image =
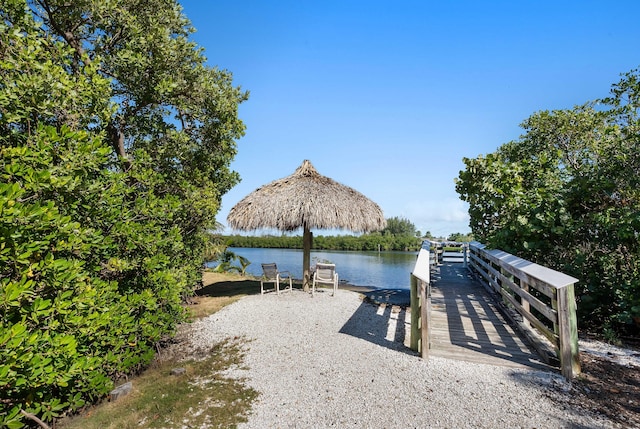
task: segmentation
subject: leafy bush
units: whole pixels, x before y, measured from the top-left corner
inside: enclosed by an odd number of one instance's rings
[[[100,346],[116,339],[110,325],[112,320],[118,320],[117,308],[109,304],[118,286],[96,276],[91,261],[92,253],[108,246],[100,232],[74,221],[75,216],[62,212],[56,200],[73,185],[80,187],[81,177],[92,169],[80,163],[67,166],[66,174],[59,175],[49,169],[52,152],[60,149],[70,142],[79,143],[76,148],[86,153],[101,150],[100,144],[88,140],[86,134],[70,132],[67,128],[60,137],[52,127],[39,127],[34,145],[3,148],[1,162],[4,167],[0,188],[0,229],[3,239],[0,257],[2,272],[0,299],[2,317],[0,324],[0,391],[10,402],[1,404],[6,414],[4,424],[17,428],[22,408],[49,421],[63,410],[78,408],[88,399],[107,392],[111,384],[109,366],[103,359],[109,351]]]
[[[640,168],[640,71],[632,70],[612,87],[611,97],[566,110],[536,112],[522,124],[525,132],[520,139],[500,146],[496,152],[473,159],[465,159],[466,169],[460,172],[456,187],[457,191],[469,204],[472,231],[477,238],[487,244],[572,275],[580,280],[576,287],[579,317],[583,326],[630,332],[637,335],[640,330]]]
[[[174,332],[176,325],[185,318],[181,300],[200,280],[206,229],[213,225],[221,196],[238,178],[226,168],[235,153],[233,138],[241,136],[243,127],[235,112],[244,95],[230,86],[230,76],[204,67],[202,53],[186,40],[188,24],[174,2],[105,2],[97,1],[63,3],[44,0],[34,20],[36,3],[19,0],[0,0],[0,399],[0,427],[22,428],[26,412],[49,422],[105,395],[119,378],[142,368],[152,359],[157,343]],[[142,66],[149,73],[164,77],[139,83],[153,86],[139,91],[119,67],[130,49],[152,54]],[[178,87],[167,78],[174,77],[193,90],[187,96],[170,93]],[[185,129],[177,130],[168,114],[180,110]],[[138,25],[155,15],[166,21],[151,28]],[[129,38],[130,43],[112,45],[108,52],[101,43],[114,43],[113,37]],[[170,65],[152,59],[178,58],[180,62]],[[158,43],[147,51],[135,43]],[[215,146],[217,150],[214,157],[203,156]],[[149,32],[149,41],[135,37]]]

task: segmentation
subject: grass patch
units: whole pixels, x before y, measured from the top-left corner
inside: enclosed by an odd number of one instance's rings
[[[203,277],[203,287],[196,291],[196,296],[190,300],[188,307],[192,320],[205,317],[218,311],[222,308],[233,303],[245,296],[260,293],[260,281],[252,277],[243,276],[227,273],[204,272]]]
[[[242,367],[244,355],[242,345],[247,339],[238,338],[217,344],[206,350],[200,350],[188,356],[165,359],[156,359],[148,369],[133,379],[133,392],[113,402],[105,402],[95,406],[80,415],[59,420],[55,427],[61,429],[125,429],[168,428],[221,428],[234,427],[245,420],[258,393],[244,385],[243,380],[225,375],[228,370]],[[252,278],[220,273],[204,273],[203,285],[189,306],[193,319],[207,316],[247,295],[260,293],[260,281]],[[183,375],[171,375],[171,370],[178,367],[187,369]]]
[[[465,247],[459,246],[453,247],[449,246],[445,246],[444,248],[443,246],[443,251],[449,251],[453,252],[457,251],[458,252],[462,252],[464,248]]]
[[[240,379],[224,376],[225,371],[242,365],[243,354],[241,340],[236,339],[217,344],[208,350],[200,352],[196,358],[181,362],[167,361],[156,365],[135,379],[133,392],[117,401],[97,406],[83,415],[62,421],[55,427],[67,429],[78,429],[155,428],[162,427],[167,429],[189,427],[226,428],[245,421],[253,400],[259,395],[256,391],[245,386]],[[171,369],[177,367],[184,368],[186,372],[180,375],[171,375]]]

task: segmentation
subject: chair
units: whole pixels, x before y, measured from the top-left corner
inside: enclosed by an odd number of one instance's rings
[[[312,291],[312,295],[314,295],[316,286],[317,283],[328,284],[333,286],[333,292],[332,296],[334,296],[337,290],[338,286],[338,274],[335,270],[335,264],[317,263],[315,271],[313,276]]]
[[[263,271],[263,275],[261,278],[261,294],[264,294],[264,283],[268,283],[273,282],[275,285],[275,290],[278,295],[280,291],[280,281],[288,279],[289,283],[289,291],[292,291],[292,278],[289,271],[278,271],[276,263],[263,263],[262,266]]]

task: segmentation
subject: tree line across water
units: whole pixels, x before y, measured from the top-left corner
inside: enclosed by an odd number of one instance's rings
[[[410,220],[402,217],[392,217],[387,219],[387,226],[381,231],[373,233],[357,235],[313,235],[312,248],[320,250],[363,251],[416,251],[420,249],[423,241],[427,239],[437,239],[444,240],[444,237],[437,238],[432,236],[429,231],[423,235]],[[212,240],[220,245],[218,250],[230,247],[277,248],[302,249],[303,245],[302,236],[298,235],[218,235],[212,234]],[[453,233],[446,239],[450,241],[471,241],[471,234]],[[215,252],[210,258],[215,259]]]
[[[416,251],[420,249],[423,240],[419,237],[403,235],[399,236],[374,233],[357,236],[351,235],[326,236],[318,235],[313,237],[312,248],[319,250],[365,251]],[[232,235],[220,237],[227,246],[232,247],[274,248],[303,249],[303,241],[302,236],[273,235],[255,236]]]

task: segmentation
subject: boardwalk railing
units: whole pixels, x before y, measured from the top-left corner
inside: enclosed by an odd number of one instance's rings
[[[468,248],[468,243],[448,242],[441,242],[426,240],[422,243],[422,248],[428,250],[431,255],[431,263],[437,265],[438,265],[444,262],[461,263],[467,264]]]
[[[430,279],[431,271],[443,262],[458,262],[467,264],[468,248],[467,243],[448,246],[440,242],[430,241],[424,241],[419,254],[411,278],[410,296],[411,320],[410,348],[419,353],[424,358],[428,357],[431,345],[430,334],[431,310],[431,288]]]
[[[574,285],[578,280],[562,273],[520,258],[500,250],[487,250],[484,245],[477,243],[469,243],[469,268],[476,274],[487,289],[500,297],[506,314],[523,332],[529,339],[540,355],[549,364],[559,364],[563,375],[569,380],[580,373],[575,295]],[[523,319],[512,318],[513,312],[508,310],[515,310]]]

